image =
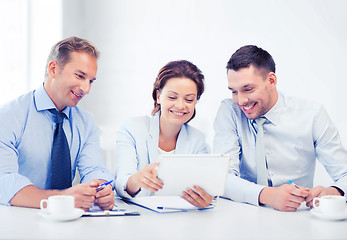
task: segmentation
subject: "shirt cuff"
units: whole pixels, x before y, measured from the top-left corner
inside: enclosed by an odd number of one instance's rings
[[[106,169],[97,169],[99,170],[95,170],[83,176],[81,176],[81,183],[90,182],[94,179],[102,179],[106,181],[109,181],[114,179],[114,176]],[[113,182],[112,185],[114,188]]]
[[[116,192],[118,195],[119,196],[125,198],[132,198],[132,196],[131,195],[127,193],[126,188],[127,183],[130,176],[131,175],[127,175],[125,176],[117,176],[115,186]]]
[[[330,186],[332,187],[336,189],[337,189],[341,196],[345,196],[345,192],[339,187],[337,186]]]
[[[243,202],[258,206],[259,206],[259,197],[260,193],[265,187],[266,186],[259,185],[236,176],[230,173],[228,175],[225,191],[224,196],[232,200],[239,202]]]

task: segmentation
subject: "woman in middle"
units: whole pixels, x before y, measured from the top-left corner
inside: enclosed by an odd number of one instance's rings
[[[187,124],[195,115],[195,106],[204,90],[204,77],[200,70],[192,63],[185,60],[168,62],[160,71],[155,81],[152,95],[154,102],[154,108],[152,112],[152,118],[147,116],[134,118],[128,120],[123,123],[117,133],[116,140],[116,191],[119,196],[130,198],[137,196],[148,196],[153,192],[160,190],[163,186],[163,182],[157,177],[158,155],[163,154],[198,154],[209,153],[209,148],[205,141],[205,137],[203,133]],[[187,189],[182,193],[182,197],[192,204],[198,207],[207,207],[214,198],[196,185],[192,189]]]

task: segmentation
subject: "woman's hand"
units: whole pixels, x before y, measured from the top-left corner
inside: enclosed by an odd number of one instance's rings
[[[142,169],[136,173],[131,176],[128,180],[126,190],[131,196],[133,196],[141,189],[139,188],[144,188],[149,190],[155,192],[162,188],[163,187],[163,183],[157,176],[157,172],[156,167],[160,164],[158,163],[153,163],[146,166]]]
[[[211,196],[204,191],[204,190],[197,186],[195,186],[194,185],[193,190],[189,188],[184,191],[182,197],[184,199],[193,205],[200,208],[204,208],[208,206],[212,201],[214,198],[215,197]]]

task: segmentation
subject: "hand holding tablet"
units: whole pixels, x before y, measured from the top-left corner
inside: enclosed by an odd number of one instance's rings
[[[193,189],[188,188],[183,192],[182,197],[184,199],[193,205],[199,208],[204,208],[208,207],[214,198],[215,197],[208,194],[208,193],[198,186],[194,185]]]

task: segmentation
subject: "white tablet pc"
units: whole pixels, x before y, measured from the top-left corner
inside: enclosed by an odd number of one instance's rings
[[[195,184],[205,190],[209,195],[216,196],[220,196],[224,194],[224,192],[229,165],[230,155],[202,154],[164,154],[159,156],[158,177],[165,183],[162,189],[155,193],[156,196],[180,196],[187,187],[192,188]]]

